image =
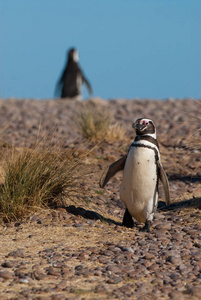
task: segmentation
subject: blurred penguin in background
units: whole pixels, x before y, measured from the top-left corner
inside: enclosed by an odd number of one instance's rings
[[[67,64],[56,86],[55,95],[60,97],[63,98],[74,98],[78,100],[82,100],[82,84],[85,83],[88,90],[89,94],[92,94],[92,90],[90,84],[84,75],[78,63],[79,58],[78,53],[78,52],[75,48],[71,48],[68,52]]]

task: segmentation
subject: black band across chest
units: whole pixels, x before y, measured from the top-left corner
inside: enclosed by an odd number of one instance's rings
[[[157,140],[152,137],[148,136],[136,136],[135,140],[134,141],[131,145],[130,147],[138,147],[147,148],[153,150],[155,153],[155,161],[156,163],[159,159],[159,153],[158,153],[159,151],[158,144]],[[157,150],[154,146],[148,145],[141,143],[135,143],[139,141],[147,141],[151,143],[157,147]]]
[[[158,143],[156,139],[150,136],[146,135],[141,136],[137,135],[135,138],[134,142],[141,141],[147,141],[153,144],[159,149],[159,147]]]

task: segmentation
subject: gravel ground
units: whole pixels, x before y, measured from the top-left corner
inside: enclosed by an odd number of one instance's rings
[[[201,193],[200,135],[201,119],[200,121],[201,102],[190,100],[128,100],[122,99],[107,101],[96,99],[90,100],[100,107],[104,106],[110,112],[112,120],[123,125],[127,131],[123,139],[114,141],[104,140],[101,144],[84,141],[75,123],[76,112],[81,109],[82,103],[66,100],[21,100],[9,99],[0,101],[0,125],[3,131],[2,136],[5,141],[18,147],[32,146],[41,132],[55,131],[54,140],[64,139],[64,147],[81,148],[87,150],[96,146],[85,163],[91,171],[90,176],[83,177],[83,187],[87,192],[87,202],[80,201],[82,195],[77,195],[77,200],[66,207],[55,210],[42,210],[20,222],[1,225],[0,282],[0,299],[38,299],[42,300],[79,299],[141,299],[145,300],[158,299],[201,299],[201,226],[200,215],[201,201],[199,197]],[[99,189],[98,182],[103,170],[112,162],[125,154],[134,137],[132,122],[140,117],[148,117],[155,121],[163,166],[169,178],[171,197],[171,205],[167,207],[162,206],[164,199],[163,192],[160,186],[160,207],[156,213],[150,234],[139,231],[143,225],[136,222],[134,229],[128,229],[121,226],[124,208],[119,199],[119,189],[122,174],[117,174],[103,190]]]

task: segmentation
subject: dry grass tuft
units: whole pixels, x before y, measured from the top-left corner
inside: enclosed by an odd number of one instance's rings
[[[4,182],[0,187],[0,215],[5,222],[13,221],[21,219],[37,208],[47,206],[52,207],[58,205],[64,204],[64,199],[72,197],[75,195],[76,189],[82,188],[77,183],[79,175],[78,174],[78,170],[81,164],[80,162],[80,158],[73,156],[73,153],[68,150],[63,149],[61,145],[45,146],[45,142],[37,142],[33,149],[23,148],[18,152],[13,146],[10,156],[4,166]]]
[[[120,124],[115,123],[114,125],[111,124],[108,129],[107,136],[108,139],[113,140],[121,140],[125,138],[125,134],[126,132],[125,127],[124,127]]]
[[[113,140],[118,139],[123,139],[125,135],[125,130],[123,126],[119,124],[115,123],[116,124],[112,124],[111,117],[106,108],[104,107],[99,106],[99,108],[97,105],[93,103],[86,103],[85,105],[84,103],[76,118],[77,124],[80,130],[84,137],[90,140],[94,140],[111,139]]]
[[[84,104],[79,112],[77,116],[77,124],[83,135],[85,137],[88,139],[93,140],[103,139],[107,133],[108,128],[110,123],[110,120],[109,115],[105,108],[99,108],[95,105],[90,103],[88,104]]]

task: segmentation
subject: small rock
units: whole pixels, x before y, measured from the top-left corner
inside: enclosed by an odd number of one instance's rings
[[[0,271],[0,277],[4,279],[12,279],[13,277],[13,276],[10,272],[6,271]]]
[[[160,278],[156,278],[152,280],[151,283],[155,285],[155,284],[161,286],[163,286],[163,279]]]
[[[108,291],[108,287],[107,286],[103,284],[100,284],[96,286],[94,290],[94,292],[98,294],[101,293],[106,293]]]
[[[111,284],[116,284],[122,281],[122,278],[120,277],[116,277],[114,278],[109,278],[106,282],[106,283]]]
[[[23,250],[22,249],[18,249],[9,253],[8,254],[7,256],[9,257],[10,256],[15,257],[19,257],[24,258],[25,256],[25,254]]]
[[[59,291],[63,290],[64,288],[68,286],[68,282],[65,280],[60,281],[56,286],[56,289]]]
[[[113,273],[117,273],[121,271],[119,265],[118,267],[114,265],[110,265],[112,266],[108,266],[105,268],[107,269],[105,270],[110,272],[110,274]]]
[[[30,218],[30,222],[32,223],[36,222],[37,223],[40,219],[38,216],[34,215],[31,217]]]
[[[175,272],[175,273],[170,274],[170,276],[169,276],[172,280],[177,281],[178,281],[180,277],[179,274]]]
[[[46,273],[38,271],[34,271],[32,274],[32,278],[38,280],[42,280],[46,277]]]
[[[55,294],[51,295],[51,296],[50,300],[64,300],[67,298],[62,294]]]
[[[188,294],[189,294],[195,297],[200,297],[201,293],[201,287],[195,286],[191,287],[188,289]]]
[[[26,278],[20,278],[18,282],[21,283],[29,283],[30,282],[30,278],[28,277],[24,277]]]
[[[127,247],[123,248],[123,251],[127,251],[133,253],[135,252],[133,248],[131,247]]]
[[[156,211],[154,215],[155,219],[163,219],[166,217],[161,213],[157,212]]]
[[[169,297],[171,297],[168,299],[175,300],[181,300],[185,299],[183,293],[179,291],[175,291],[177,290],[174,291],[169,293]]]
[[[175,255],[176,256],[173,255],[171,255],[167,257],[167,261],[168,261],[175,265],[180,265],[181,261],[181,258]]]
[[[155,255],[151,253],[149,253],[145,255],[144,258],[144,259],[149,260],[151,260],[155,258]]]
[[[76,271],[79,271],[83,269],[85,267],[82,265],[77,265],[75,268]]]
[[[154,227],[158,230],[158,229],[165,230],[170,230],[171,228],[171,223],[169,222],[164,222],[160,224],[158,224]]]
[[[55,270],[51,268],[50,268],[45,271],[47,271],[47,275],[58,276],[60,276],[61,275],[59,271],[57,270]]]
[[[83,226],[83,224],[75,223],[73,226],[73,227],[82,228]]]
[[[201,248],[201,242],[196,241],[193,245],[195,246],[193,247]]]
[[[175,240],[178,240],[179,241],[183,239],[183,234],[182,234],[178,232],[172,234],[172,238]]]
[[[7,268],[12,268],[14,266],[12,262],[8,261],[6,261],[2,263],[2,267]]]

